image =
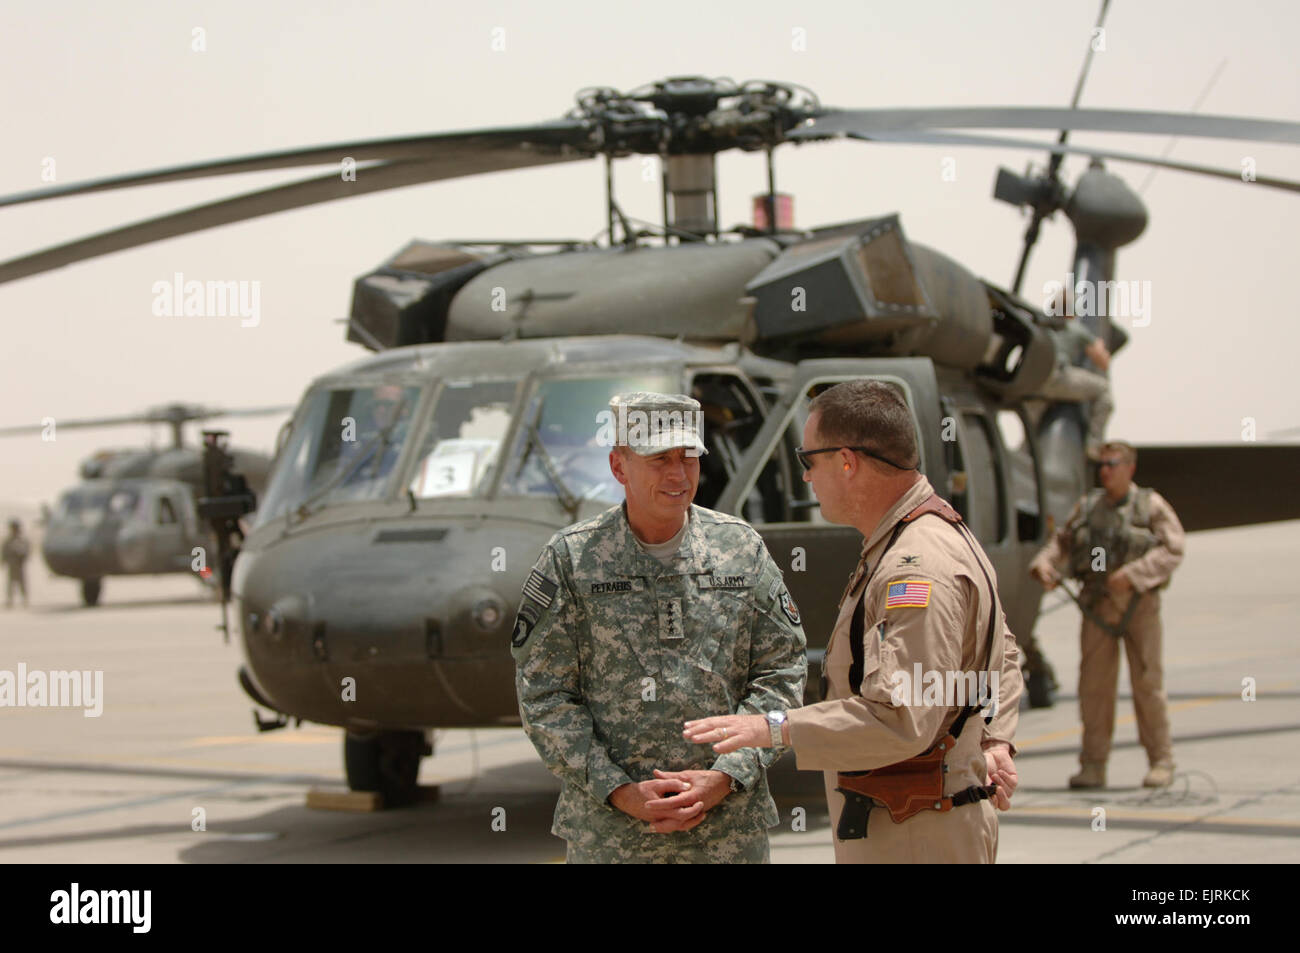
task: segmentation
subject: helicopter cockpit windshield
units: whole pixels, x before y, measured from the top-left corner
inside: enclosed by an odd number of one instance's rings
[[[542,379],[523,411],[524,415],[498,491],[502,494],[558,496],[562,501],[587,499],[615,503],[623,501],[623,490],[610,471],[608,458],[611,447],[608,429],[603,424],[610,400],[615,394],[636,391],[676,392],[681,383],[665,375],[630,374],[615,376]]]
[[[514,379],[448,379],[438,383],[431,409],[414,418],[421,391],[417,386],[381,385],[349,386],[332,383],[308,395],[278,459],[257,517],[259,525],[290,513],[349,502],[380,499],[399,491],[417,500],[483,496],[495,483],[508,433],[515,432],[497,490],[504,495],[557,497],[567,505],[576,500],[622,501],[622,489],[609,471],[609,444],[601,416],[613,394],[637,390],[676,391],[681,387],[672,375],[633,374],[592,377],[542,377],[524,404],[518,427],[513,419],[521,381]],[[408,436],[417,441],[395,492],[389,480],[403,455]]]
[[[518,384],[516,380],[471,380],[447,380],[438,396],[431,423],[426,430],[407,484],[407,489],[414,499],[480,495],[490,486],[492,470],[509,427]]]
[[[139,501],[139,494],[136,490],[122,487],[83,487],[67,491],[60,498],[52,516],[52,522],[78,524],[87,526],[96,525],[108,515],[122,520],[129,518],[136,508]]]
[[[323,388],[308,396],[272,475],[260,513],[259,523],[301,507],[378,498],[382,494],[410,430],[412,412],[419,395],[419,387],[383,384],[367,386]]]

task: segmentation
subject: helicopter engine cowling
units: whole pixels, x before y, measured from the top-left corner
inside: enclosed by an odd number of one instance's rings
[[[925,329],[915,331],[915,341],[904,335],[898,353],[929,357],[940,365],[972,370],[984,360],[993,330],[993,319],[986,288],[976,277],[952,259],[926,246],[912,245],[918,276],[942,319]]]
[[[951,259],[927,247],[908,242],[896,214],[847,228],[830,230],[786,249],[779,258],[751,280],[746,290],[755,297],[756,352],[794,359],[804,356],[841,355],[852,349],[865,355],[929,357],[940,365],[970,370],[982,364],[990,350],[994,324],[988,291],[977,277]]]
[[[509,258],[509,254],[485,255],[472,249],[448,243],[437,244],[417,240],[410,243],[376,270],[355,281],[347,339],[375,350],[444,340],[448,308],[452,298],[467,281],[484,269]]]
[[[714,244],[690,243],[665,247],[622,247],[534,256],[499,264],[475,276],[455,295],[448,314],[446,334],[447,341],[629,333],[712,341],[745,341],[751,317],[743,290],[748,280],[777,256],[779,244],[768,239],[752,239],[739,242]]]

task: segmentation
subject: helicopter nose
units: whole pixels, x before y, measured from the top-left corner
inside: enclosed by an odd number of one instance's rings
[[[86,577],[102,575],[115,569],[111,538],[98,527],[88,527],[75,524],[47,528],[42,543],[42,553],[49,568],[57,574],[79,577]]]
[[[234,584],[249,672],[259,692],[282,712],[308,720],[362,729],[518,722],[509,639],[513,610],[525,575],[553,528],[477,520],[416,529],[411,522],[328,527],[278,539],[262,549],[253,538],[236,561]]]

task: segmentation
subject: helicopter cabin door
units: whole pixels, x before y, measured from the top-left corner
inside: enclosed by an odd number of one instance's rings
[[[867,378],[881,380],[897,389],[912,411],[921,457],[920,469],[942,493],[947,484],[947,464],[940,437],[940,399],[934,367],[928,358],[892,358],[884,359],[821,359],[801,362],[736,465],[735,473],[713,508],[745,518],[759,531],[772,555],[785,574],[785,582],[799,608],[809,648],[810,672],[807,698],[815,700],[820,662],[837,613],[836,603],[859,558],[863,540],[856,528],[829,523],[823,517],[793,451],[800,445],[811,399],[823,389],[843,381]]]
[[[150,572],[170,572],[189,567],[190,557],[185,521],[187,506],[192,509],[192,504],[175,488],[169,487],[156,491],[149,514],[151,525],[149,529],[150,553]]]

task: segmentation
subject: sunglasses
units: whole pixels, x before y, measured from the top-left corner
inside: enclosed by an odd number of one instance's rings
[[[1124,461],[1118,458],[1108,459],[1100,460],[1098,464],[1099,468],[1108,467],[1114,467],[1122,465]]]
[[[803,447],[797,447],[794,452],[798,460],[805,471],[810,470],[812,466],[812,462],[809,458],[814,455],[837,451],[843,449],[847,449],[862,453],[899,470],[911,470],[917,468],[901,466],[867,448],[855,446],[835,446],[806,451]]]

